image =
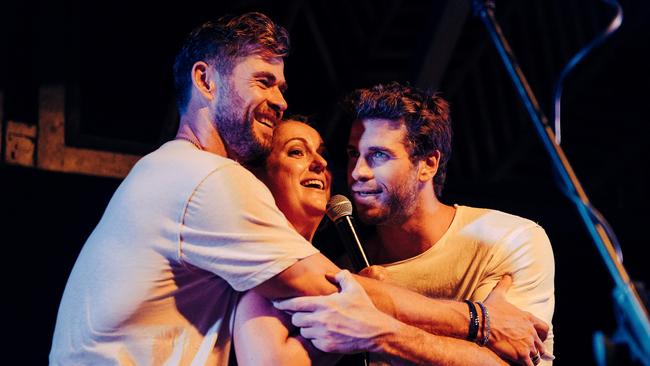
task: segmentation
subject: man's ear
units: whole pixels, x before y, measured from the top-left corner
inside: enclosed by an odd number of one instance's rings
[[[195,90],[206,99],[210,101],[217,97],[216,90],[218,75],[214,68],[202,61],[198,61],[193,66],[191,72],[192,82]]]
[[[432,180],[438,171],[441,154],[439,150],[435,150],[433,153],[419,161],[418,178],[419,182],[426,182]]]

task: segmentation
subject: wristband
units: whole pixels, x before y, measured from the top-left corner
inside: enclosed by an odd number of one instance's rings
[[[487,310],[487,307],[482,303],[481,302],[477,302],[483,314],[483,324],[484,334],[483,338],[479,341],[476,342],[481,346],[483,346],[487,345],[489,339],[490,333],[490,321],[489,314]]]
[[[469,300],[463,301],[468,305],[469,311],[469,330],[467,338],[468,340],[473,342],[477,341],[478,332],[479,328],[479,320],[476,308],[473,302]]]

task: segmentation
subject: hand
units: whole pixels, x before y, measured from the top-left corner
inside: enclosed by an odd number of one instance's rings
[[[544,322],[530,313],[521,310],[506,301],[505,294],[512,284],[512,279],[511,275],[505,275],[499,282],[488,296],[484,303],[488,309],[491,325],[491,330],[488,347],[500,356],[504,358],[524,365],[533,366],[531,359],[537,352],[545,359],[552,359],[553,355],[546,355],[543,343],[548,334],[549,326]]]
[[[385,267],[377,265],[370,265],[372,266],[366,267],[359,272],[358,275],[373,279],[384,282],[388,277],[388,272]]]
[[[374,340],[390,331],[395,320],[377,309],[363,289],[347,270],[339,272],[333,279],[340,287],[340,292],[325,296],[315,296],[299,297],[273,303],[276,308],[293,313],[292,322],[295,326],[300,327],[300,332],[303,337],[312,341],[315,347],[325,352],[352,353],[367,351],[372,351],[374,347]]]

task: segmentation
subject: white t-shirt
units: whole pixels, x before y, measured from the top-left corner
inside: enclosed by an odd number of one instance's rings
[[[513,277],[513,284],[506,295],[507,300],[514,305],[537,316],[551,325],[551,330],[545,342],[546,350],[553,352],[553,335],[551,322],[554,310],[554,259],[550,242],[544,230],[534,222],[523,218],[498,211],[457,205],[455,216],[447,231],[431,248],[417,256],[401,261],[384,265],[387,270],[387,276],[392,282],[429,297],[461,300],[483,301],[503,275],[510,273]],[[542,361],[542,365],[550,365],[550,362]]]
[[[233,315],[240,293],[262,283],[300,260],[318,252],[313,246],[291,228],[283,214],[279,211],[269,190],[251,173],[233,160],[199,150],[187,141],[175,140],[169,142],[137,163],[113,196],[100,222],[85,244],[70,275],[59,309],[50,357],[51,365],[227,365],[231,347]]]

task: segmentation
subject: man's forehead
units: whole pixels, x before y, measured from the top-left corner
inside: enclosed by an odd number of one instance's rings
[[[350,140],[355,139],[359,139],[363,137],[373,137],[380,138],[383,136],[387,137],[391,135],[396,135],[403,136],[406,132],[406,127],[401,119],[369,118],[364,118],[362,119],[358,119],[353,122],[350,133]]]
[[[260,72],[267,72],[272,74],[280,81],[285,82],[284,77],[284,62],[282,58],[266,58],[260,55],[254,55],[256,54],[237,58],[235,63],[234,70],[251,73]]]

